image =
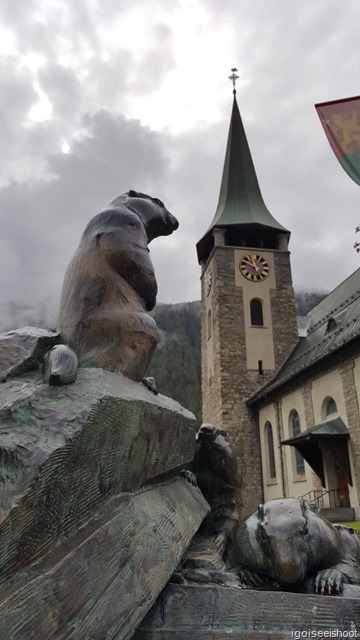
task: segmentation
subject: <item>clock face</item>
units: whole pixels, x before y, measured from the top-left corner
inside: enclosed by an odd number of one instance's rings
[[[204,282],[205,284],[205,292],[207,296],[210,294],[212,282],[212,273],[210,269],[206,271],[205,276]]]
[[[240,260],[239,267],[241,274],[247,279],[254,282],[263,280],[268,276],[269,272],[269,268],[268,264],[265,259],[261,256],[257,254],[253,253],[249,253]]]

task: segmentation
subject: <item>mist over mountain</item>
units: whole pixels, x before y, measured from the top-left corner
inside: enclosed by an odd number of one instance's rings
[[[59,301],[57,296],[51,296],[35,301],[11,301],[4,303],[0,303],[0,331],[3,332],[27,326],[34,326],[47,329],[56,329],[57,325],[58,309]]]
[[[296,310],[298,316],[304,316],[316,305],[329,293],[324,291],[322,292],[298,291],[295,295]]]

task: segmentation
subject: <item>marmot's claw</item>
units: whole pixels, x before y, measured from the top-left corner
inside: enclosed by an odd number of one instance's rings
[[[159,393],[157,388],[156,385],[155,381],[153,377],[146,377],[148,378],[143,378],[141,381],[144,385],[148,389],[156,395]]]
[[[192,486],[198,486],[196,477],[191,471],[187,470],[181,470],[180,472],[180,476],[187,480]]]
[[[264,577],[256,573],[243,568],[239,568],[237,572],[240,581],[244,587],[253,589],[262,588],[264,581]]]
[[[323,595],[335,595],[341,593],[343,586],[343,577],[342,573],[335,569],[330,568],[319,571],[316,577],[315,582],[315,593]]]

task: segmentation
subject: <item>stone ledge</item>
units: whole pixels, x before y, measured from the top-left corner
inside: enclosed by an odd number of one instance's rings
[[[328,596],[247,590],[234,587],[204,586],[186,586],[169,584],[164,590],[135,633],[132,640],[210,640],[217,640],[229,637],[233,640],[283,640],[289,640],[292,630],[327,630],[331,629],[356,630],[360,635],[360,598]]]

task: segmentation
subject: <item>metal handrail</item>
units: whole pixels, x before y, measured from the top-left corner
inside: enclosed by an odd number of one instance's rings
[[[333,508],[337,508],[341,506],[338,491],[337,489],[331,489],[326,491],[320,490],[314,490],[310,491],[301,497],[313,503],[319,508],[327,508],[325,507]],[[328,500],[324,499],[328,496]]]

